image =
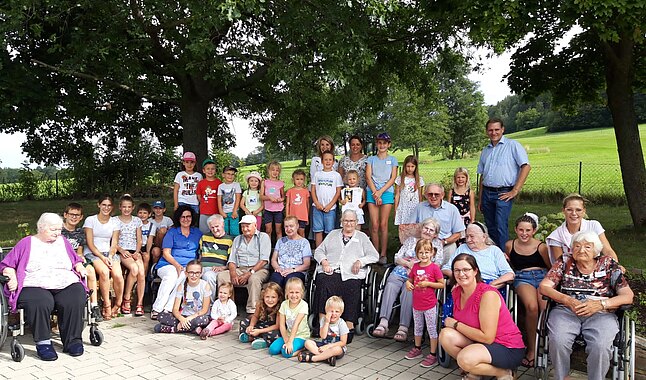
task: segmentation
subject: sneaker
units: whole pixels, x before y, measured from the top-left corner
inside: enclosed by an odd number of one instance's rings
[[[252,349],[262,349],[267,348],[267,342],[263,339],[255,339],[251,344]]]
[[[102,322],[103,320],[103,318],[100,309],[98,305],[94,305],[96,306],[92,306],[91,311],[92,316],[96,322]]]
[[[387,263],[387,257],[385,256],[380,256],[378,263],[381,265],[386,265]]]
[[[420,348],[414,347],[405,355],[405,359],[412,360],[422,357],[422,352]]]
[[[201,340],[206,340],[210,334],[210,330],[208,328],[203,328],[199,334]]]
[[[153,331],[156,333],[161,333],[161,325],[162,327],[161,323],[157,323],[153,328]]]
[[[249,341],[249,337],[247,333],[240,333],[239,336],[239,341],[243,343],[248,343]]]
[[[431,367],[437,363],[437,357],[434,355],[428,354],[425,358],[420,364],[421,367],[427,368]]]

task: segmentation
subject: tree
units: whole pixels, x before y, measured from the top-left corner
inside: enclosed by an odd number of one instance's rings
[[[497,51],[523,43],[513,55],[508,81],[512,90],[531,99],[549,90],[556,105],[572,106],[581,102],[600,101],[598,95],[605,85],[608,107],[612,115],[625,193],[634,226],[646,226],[646,171],[635,110],[634,89],[644,88],[646,76],[646,45],[643,31],[646,9],[640,0],[615,1],[569,0],[554,2],[482,2],[474,0],[462,1],[447,0],[442,6],[452,7],[452,12],[447,17],[447,23],[468,28],[468,34],[475,43],[489,45]],[[581,31],[565,43],[562,39],[577,26]]]

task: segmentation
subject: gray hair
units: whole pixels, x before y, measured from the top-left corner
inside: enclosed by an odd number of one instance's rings
[[[341,219],[344,220],[347,214],[352,214],[356,220],[357,218],[357,214],[354,210],[348,209],[342,213],[342,215]]]
[[[572,248],[575,243],[584,241],[589,243],[593,243],[595,252],[596,252],[596,257],[600,255],[603,248],[603,245],[597,233],[593,231],[579,231],[572,236],[571,243]]]
[[[433,227],[435,229],[435,233],[439,236],[441,226],[440,225],[439,221],[434,218],[430,217],[425,219],[421,222],[421,227],[429,226]]]
[[[476,222],[471,223],[465,228],[467,229],[471,227],[475,228],[479,231],[483,232],[485,236],[485,243],[488,247],[489,246],[495,245],[494,241],[490,238],[488,233],[488,229],[485,224],[476,221]]]
[[[430,187],[434,186],[439,187],[442,193],[445,193],[445,189],[443,185],[440,183],[436,182],[432,182],[425,185],[425,193],[428,193],[430,188]]]
[[[54,225],[60,226],[63,224],[63,220],[59,214],[47,212],[41,215],[37,222],[37,228],[38,232],[42,232],[47,228]]]
[[[224,218],[219,214],[214,214],[210,216],[209,216],[206,222],[208,227],[210,227],[210,222],[214,220],[220,223],[224,223]]]

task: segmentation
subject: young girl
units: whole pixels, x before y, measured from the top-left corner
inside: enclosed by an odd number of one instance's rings
[[[411,360],[419,358],[422,356],[421,346],[425,320],[430,340],[430,354],[419,364],[423,367],[430,367],[436,363],[437,339],[438,335],[436,325],[436,321],[437,313],[436,309],[437,299],[435,293],[435,289],[444,289],[444,279],[440,268],[432,261],[436,253],[436,249],[433,245],[431,240],[425,239],[420,239],[417,244],[415,250],[419,262],[414,264],[410,272],[406,285],[407,290],[412,291],[413,297],[414,341],[415,345],[405,356],[405,358]]]
[[[376,249],[380,252],[379,264],[387,264],[387,259],[388,225],[389,217],[394,201],[394,190],[393,186],[397,173],[398,162],[396,158],[388,154],[388,150],[391,145],[391,136],[387,133],[381,133],[376,137],[377,155],[368,157],[366,169],[367,193],[367,200],[369,209],[370,221],[370,230],[371,240]]]
[[[417,235],[417,223],[409,224],[408,222],[411,218],[423,197],[424,179],[419,175],[418,166],[418,161],[415,156],[410,155],[405,158],[404,165],[401,175],[395,179],[396,188],[394,206],[396,210],[395,215],[394,224],[399,226],[399,240],[402,245],[407,238]]]
[[[305,185],[306,181],[306,173],[301,169],[296,169],[292,175],[292,179],[294,186],[286,191],[286,216],[296,216],[298,220],[298,234],[303,237],[304,237],[305,228],[309,222],[309,204],[310,194]]]
[[[86,219],[83,226],[85,232],[87,244],[84,249],[84,255],[87,260],[91,261],[95,269],[99,282],[99,287],[103,304],[102,312],[104,320],[109,320],[113,317],[117,317],[122,303],[124,280],[119,262],[121,258],[116,254],[119,237],[119,226],[116,220],[111,217],[113,206],[112,198],[104,195],[98,202],[99,213]],[[112,306],[110,296],[110,275],[112,275],[115,298],[114,306]]]
[[[234,290],[232,283],[226,282],[218,286],[218,297],[213,304],[210,315],[211,321],[205,328],[197,327],[196,332],[203,341],[208,337],[225,333],[231,330],[233,322],[237,316],[237,308],[235,303],[232,299]]]
[[[279,302],[283,297],[283,290],[277,283],[269,282],[265,287],[261,294],[261,298],[257,303],[256,309],[251,319],[247,318],[240,322],[239,340],[244,343],[251,342],[252,349],[262,349],[267,347],[277,339],[280,334],[280,330],[277,316],[279,308]]]
[[[526,310],[526,329],[528,345],[527,354],[520,364],[528,368],[534,366],[534,352],[536,341],[536,329],[539,310],[545,309],[545,302],[538,292],[538,286],[546,274],[550,266],[548,247],[534,237],[538,226],[538,217],[531,213],[526,213],[517,219],[515,229],[517,238],[506,243],[505,250],[511,265],[515,272],[514,288]]]
[[[261,201],[260,193],[262,178],[259,172],[253,171],[246,175],[245,180],[247,181],[248,187],[242,194],[241,204],[241,208],[246,215],[252,215],[256,217],[257,223],[257,229],[261,231],[262,219],[263,204]]]
[[[471,191],[469,174],[467,169],[463,167],[458,167],[454,172],[452,189],[448,193],[448,201],[457,207],[461,215],[466,228],[471,222],[476,220],[475,194]]]
[[[118,253],[121,257],[121,263],[128,271],[128,275],[126,279],[121,310],[123,314],[131,314],[131,297],[133,288],[136,281],[137,287],[137,300],[135,316],[144,316],[143,299],[145,292],[145,268],[141,251],[142,243],[142,221],[137,217],[132,215],[134,208],[134,200],[130,195],[124,194],[120,200],[120,208],[121,214],[115,218],[120,230],[117,248]]]
[[[199,214],[199,204],[196,193],[197,185],[203,178],[201,173],[195,171],[196,161],[196,157],[194,153],[190,152],[185,152],[182,158],[182,163],[185,170],[177,173],[174,180],[174,190],[173,194],[174,200],[174,211],[181,205],[188,205],[194,210],[196,214]]]
[[[275,355],[281,353],[285,358],[289,358],[295,355],[304,348],[305,341],[310,337],[310,330],[307,322],[308,310],[308,304],[302,299],[305,289],[304,285],[301,279],[295,277],[288,280],[285,288],[286,298],[282,303],[280,307],[278,317],[281,336],[272,343],[269,348],[269,355]]]
[[[282,230],[284,203],[284,182],[280,180],[281,166],[279,162],[275,161],[271,161],[268,165],[268,179],[262,182],[260,191],[261,198],[264,202],[263,222],[265,226],[265,232],[271,237],[274,230],[276,234],[276,241],[282,237]],[[275,230],[272,228],[275,223]]]
[[[202,270],[202,266],[199,260],[192,260],[186,264],[186,278],[184,282],[180,283],[176,290],[172,312],[163,311],[158,314],[157,319],[160,322],[154,326],[154,332],[158,333],[193,332],[199,327],[206,327],[209,323],[209,311],[211,290],[207,282],[201,279]]]
[[[357,216],[357,222],[355,226],[356,230],[361,231],[361,227],[364,223],[364,215],[363,208],[366,201],[366,197],[364,189],[359,186],[359,173],[355,170],[349,170],[346,174],[346,180],[347,186],[343,190],[339,201],[342,205],[341,211],[342,213],[346,210],[354,210]]]
[[[299,362],[311,362],[326,361],[332,366],[336,366],[336,361],[344,356],[347,351],[347,344],[349,329],[346,323],[341,317],[344,310],[344,302],[339,296],[331,296],[326,302],[325,307],[326,315],[320,319],[320,333],[321,341],[317,342],[310,339],[306,341],[305,346],[307,351],[299,353]]]

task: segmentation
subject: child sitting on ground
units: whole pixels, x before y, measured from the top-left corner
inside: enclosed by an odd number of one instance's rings
[[[283,290],[277,283],[269,282],[261,293],[261,298],[257,303],[256,309],[251,319],[247,318],[240,322],[240,329],[239,340],[243,343],[251,342],[252,349],[262,349],[267,347],[279,337],[280,332],[277,315],[279,308],[279,301],[283,299]]]
[[[344,356],[347,350],[347,344],[349,329],[346,323],[341,317],[344,310],[344,302],[339,296],[332,296],[326,301],[325,308],[326,314],[320,321],[320,331],[321,341],[317,342],[310,339],[305,342],[305,347],[307,351],[299,353],[299,361],[304,362],[313,362],[326,361],[332,366],[336,366],[336,361]]]
[[[288,358],[295,356],[298,352],[304,348],[305,341],[310,337],[310,331],[307,320],[309,312],[307,303],[302,299],[305,291],[304,285],[301,279],[297,277],[292,277],[287,282],[285,287],[286,299],[281,305],[278,316],[281,337],[277,338],[269,347],[269,355],[275,355],[281,353],[283,357]]]
[[[218,297],[213,304],[210,315],[211,321],[205,328],[197,327],[196,332],[203,341],[208,337],[225,333],[231,330],[233,322],[237,315],[237,308],[235,303],[232,299],[234,290],[232,283],[228,282],[225,282],[218,287]]]

